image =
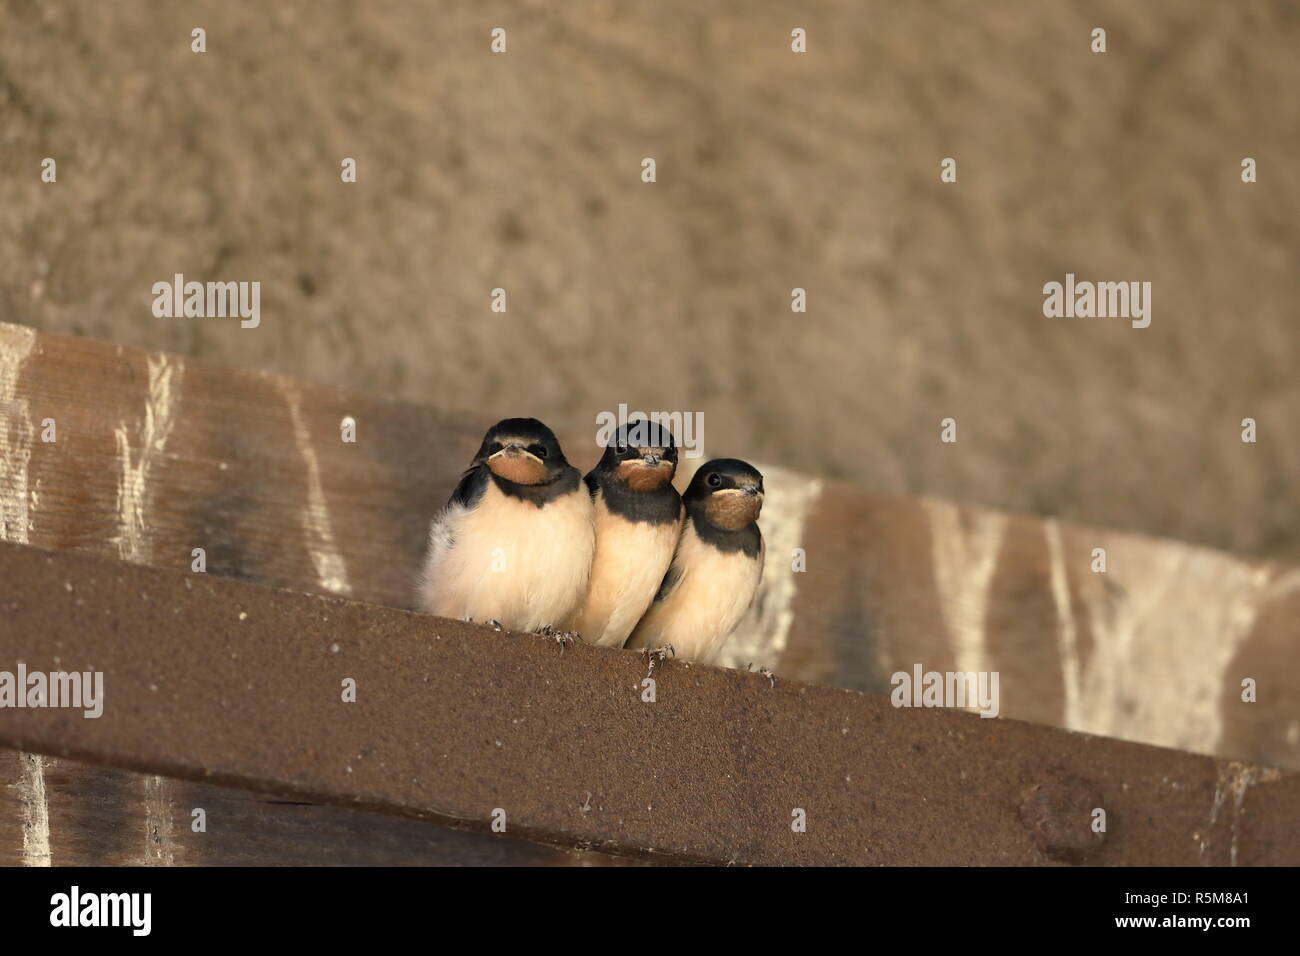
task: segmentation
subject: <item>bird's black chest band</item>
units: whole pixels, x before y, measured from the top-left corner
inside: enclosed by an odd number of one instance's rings
[[[535,485],[525,485],[513,482],[491,472],[487,469],[490,479],[503,494],[536,505],[538,508],[578,489],[580,481],[578,470],[567,465],[564,470],[550,481]]]

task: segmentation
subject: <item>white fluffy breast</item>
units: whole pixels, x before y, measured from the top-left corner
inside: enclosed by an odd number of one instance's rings
[[[569,625],[591,643],[620,648],[653,599],[672,560],[681,529],[680,513],[677,521],[659,525],[629,521],[606,508],[602,494],[598,494],[595,505],[596,543],[589,588],[585,600]]]
[[[653,604],[632,634],[627,646],[640,649],[672,644],[676,657],[706,663],[713,663],[720,653],[726,637],[736,628],[751,604],[762,576],[764,549],[761,545],[757,559],[749,558],[742,552],[723,552],[703,542],[695,532],[692,522],[687,519],[673,564],[680,573],[676,586],[663,601]]]
[[[490,481],[482,497],[473,508],[452,504],[436,517],[432,523],[420,594],[422,610],[441,616],[476,621],[498,620],[508,628],[527,631],[564,624],[586,594],[594,548],[594,514],[589,494],[583,485],[542,507],[507,495]]]

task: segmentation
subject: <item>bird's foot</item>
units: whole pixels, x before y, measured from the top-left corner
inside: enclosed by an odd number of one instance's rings
[[[646,648],[643,653],[646,657],[648,668],[647,676],[652,676],[657,665],[663,663],[668,659],[675,656],[675,650],[672,644],[667,643],[657,648]]]
[[[539,635],[550,638],[560,645],[562,654],[567,647],[573,645],[580,636],[577,632],[571,631],[563,631],[551,625],[547,625],[537,631]]]

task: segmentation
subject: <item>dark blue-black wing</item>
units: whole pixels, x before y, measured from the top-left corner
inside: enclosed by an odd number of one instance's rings
[[[480,464],[470,468],[461,477],[448,502],[448,506],[455,505],[460,505],[468,509],[474,508],[485,493],[489,479],[489,469],[484,465]]]

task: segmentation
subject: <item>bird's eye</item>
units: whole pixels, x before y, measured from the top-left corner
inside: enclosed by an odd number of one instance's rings
[[[626,456],[629,450],[628,446],[624,444],[618,444],[615,449],[617,454],[621,456]]]
[[[721,485],[721,478],[718,474],[714,473],[707,476],[707,483],[712,487],[717,487]]]
[[[546,459],[548,453],[546,448],[541,445],[534,445],[529,448],[530,453],[540,459]]]

